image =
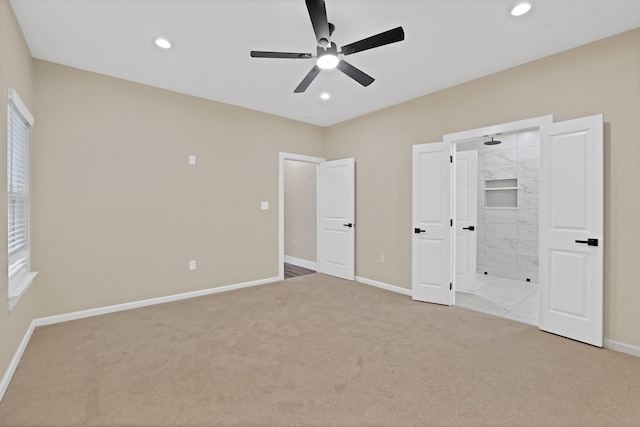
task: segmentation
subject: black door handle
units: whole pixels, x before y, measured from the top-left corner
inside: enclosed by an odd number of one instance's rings
[[[474,226],[470,226],[468,227],[464,227],[463,230],[467,230],[474,231],[475,229],[475,227]]]
[[[586,239],[588,240],[575,240],[576,244],[577,243],[587,244],[589,246],[598,246],[598,239],[590,238]]]
[[[350,228],[354,227],[353,226],[353,224],[351,223],[347,223],[349,224],[344,224],[342,225]]]
[[[423,230],[419,228],[414,228],[414,233],[417,234],[423,233],[427,231],[425,230]]]

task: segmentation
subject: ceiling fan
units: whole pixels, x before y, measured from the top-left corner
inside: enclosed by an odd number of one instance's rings
[[[339,59],[338,55],[346,56],[359,52],[404,40],[404,32],[402,27],[398,27],[361,40],[341,47],[339,52],[335,43],[331,42],[331,37],[335,29],[334,25],[328,22],[324,0],[305,0],[306,5],[317,40],[317,63],[295,89],[294,93],[303,93],[322,70],[336,68],[365,87],[371,84],[375,79],[344,60]],[[251,51],[251,57],[258,58],[310,59],[315,57],[310,53],[269,52],[265,51]]]

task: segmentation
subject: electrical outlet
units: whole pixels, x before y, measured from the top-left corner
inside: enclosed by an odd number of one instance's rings
[[[268,201],[262,201],[261,204],[261,210],[267,210],[269,209],[269,205]]]
[[[189,263],[189,270],[191,271],[196,270],[196,261],[194,260],[190,260]]]
[[[188,158],[189,165],[195,165],[196,163],[196,156],[194,155],[189,155]]]
[[[384,255],[380,255],[379,257],[379,261],[382,265],[383,263],[384,265],[385,259]]]
[[[297,245],[297,241],[294,239],[292,243],[293,247],[296,247]]]

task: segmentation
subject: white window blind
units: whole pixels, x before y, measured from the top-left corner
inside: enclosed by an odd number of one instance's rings
[[[33,118],[15,92],[10,89],[9,94],[7,132],[7,180],[8,202],[8,260],[9,296],[17,292],[23,292],[23,288],[27,287],[33,276],[30,270],[29,230],[29,136],[30,124],[33,123]]]

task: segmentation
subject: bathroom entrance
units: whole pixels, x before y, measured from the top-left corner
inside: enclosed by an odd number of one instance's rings
[[[540,160],[539,130],[534,128],[483,136],[476,139],[455,144],[456,156],[456,184],[455,188],[456,212],[456,305],[494,314],[538,326],[539,296],[538,291],[539,269],[539,182]]]
[[[483,185],[476,196],[481,199],[484,212],[483,260],[484,268],[503,273],[510,268],[492,265],[492,260],[515,260],[515,271],[518,265],[518,217],[516,212],[514,224],[501,224],[507,220],[499,216],[514,218],[514,214],[497,211],[516,211],[525,205],[522,197],[525,193],[538,200],[538,232],[539,329],[597,346],[603,345],[603,121],[602,114],[556,123],[548,116],[447,135],[443,142],[413,145],[412,296],[413,300],[449,305],[456,305],[456,273],[459,273],[457,235],[454,225],[457,221],[456,176],[457,157],[456,144],[493,142],[487,146],[496,147],[495,140],[515,134],[516,160],[518,135],[537,129],[539,133],[539,148],[522,147],[527,151],[539,150],[539,185],[537,196],[532,187],[525,191],[526,182],[519,186],[518,179],[529,180],[534,178],[500,175],[507,166],[496,167],[494,176],[487,173],[489,165],[484,163]],[[515,243],[515,257],[500,256],[497,247]],[[494,238],[488,245],[486,232],[491,229]],[[536,242],[531,233],[523,233],[529,242]],[[535,206],[527,206],[528,214],[535,215]],[[535,283],[532,277],[524,277],[525,283]],[[502,277],[495,280],[515,280]],[[467,271],[472,271],[474,267],[469,265]],[[475,247],[476,258],[480,253]],[[523,272],[535,273],[534,269]]]

